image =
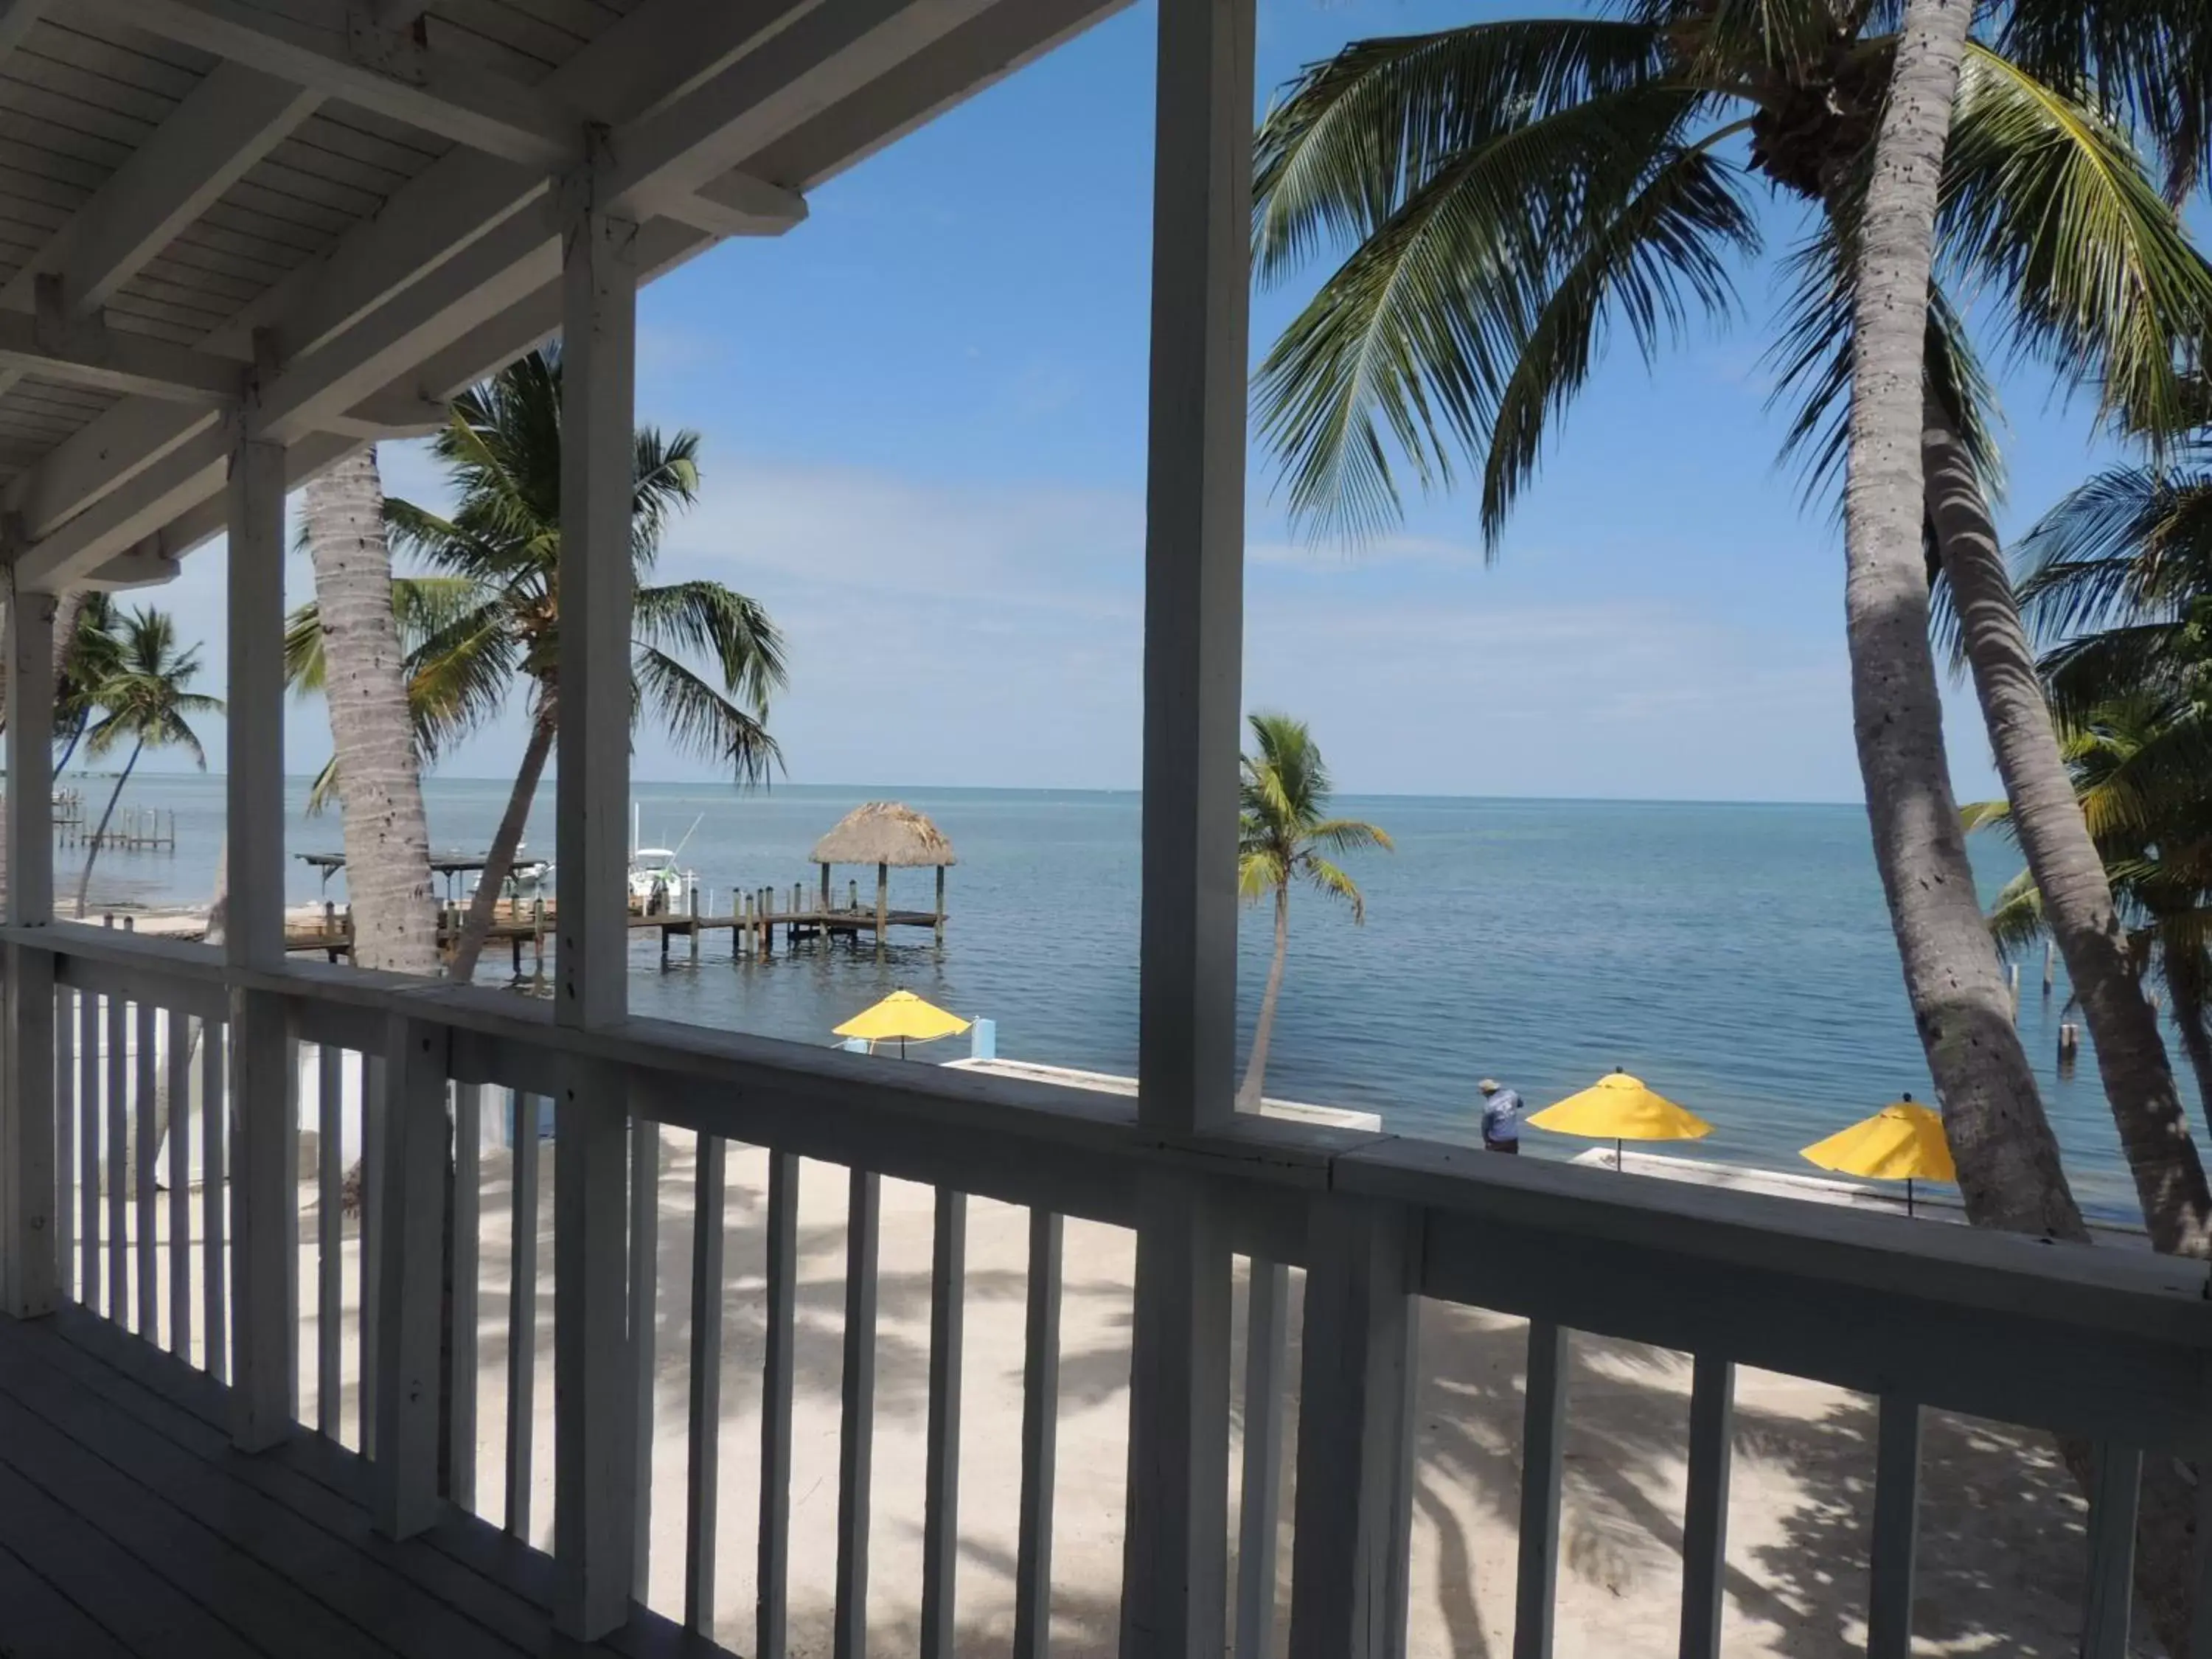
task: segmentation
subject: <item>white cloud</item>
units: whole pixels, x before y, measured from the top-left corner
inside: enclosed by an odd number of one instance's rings
[[[978,486],[753,456],[718,466],[701,509],[672,527],[659,574],[722,580],[763,601],[789,640],[792,686],[771,716],[796,781],[1128,787],[1140,776],[1143,514],[1136,494],[1044,485]],[[1848,799],[1856,791],[1841,629],[1774,635],[1686,595],[1661,603],[1579,596],[1490,573],[1466,544],[1407,536],[1353,559],[1261,542],[1250,548],[1244,667],[1248,701],[1310,719],[1346,789],[1409,793]],[[221,544],[191,558],[185,577],[158,597],[207,647],[211,681],[222,678]],[[506,775],[521,746],[520,708],[446,763],[459,775]],[[439,501],[437,471],[418,446],[388,446],[383,456],[391,491]],[[1970,699],[1954,698],[1951,727],[1966,793],[1984,793],[1985,759]],[[323,710],[295,707],[287,733],[290,770],[312,770],[329,749]],[[708,771],[647,733],[635,760],[641,777],[701,777]],[[305,560],[294,556],[294,599],[308,589]]]

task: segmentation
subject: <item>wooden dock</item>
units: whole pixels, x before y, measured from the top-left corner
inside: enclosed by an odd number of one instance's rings
[[[127,807],[116,815],[106,830],[96,833],[82,810],[81,799],[75,811],[55,820],[56,844],[60,848],[136,851],[174,851],[176,847],[175,811],[151,808]]]
[[[927,928],[941,945],[948,913],[860,906],[855,893],[845,905],[825,904],[795,885],[787,894],[768,888],[741,895],[732,913],[712,915],[698,909],[631,915],[628,924],[634,932],[658,932],[661,961],[668,962],[679,939],[687,942],[690,960],[702,960],[703,939],[718,932],[730,935],[730,960],[767,959],[775,956],[780,934],[787,951],[802,944],[846,939],[856,947],[866,937],[880,950],[895,928]],[[487,951],[503,943],[508,947],[515,975],[539,969],[551,954],[556,931],[554,902],[538,899],[526,904],[503,900],[496,909],[486,941]],[[287,925],[287,951],[325,953],[332,963],[349,959],[353,943],[349,913],[333,903],[326,903],[319,923]],[[467,907],[458,903],[441,906],[439,935],[441,952],[449,951],[459,939]]]

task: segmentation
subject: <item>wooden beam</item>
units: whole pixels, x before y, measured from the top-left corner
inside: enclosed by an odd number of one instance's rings
[[[1159,1659],[1216,1659],[1226,1644],[1226,1558],[1231,1249],[1217,1206],[1189,1181],[1164,1175],[1146,1181],[1139,1194],[1130,1376],[1129,1441],[1121,1615],[1122,1653]]]
[[[441,1295],[443,1199],[447,1140],[447,1032],[439,1026],[393,1015],[387,1018],[383,1067],[382,1161],[384,1171],[376,1242],[381,1260],[372,1360],[376,1370],[374,1457],[371,1464],[374,1521],[379,1532],[392,1539],[413,1538],[435,1523],[442,1511],[439,1484]],[[457,1386],[474,1387],[474,1369],[456,1376]]]
[[[580,213],[566,236],[560,583],[569,621],[560,637],[560,678],[563,690],[556,786],[557,1019],[587,1028],[617,1023],[627,1015],[628,898],[631,617],[635,578],[629,555],[635,392],[637,226],[600,211]]]
[[[289,1011],[283,999],[266,991],[234,988],[230,1003],[235,1164],[230,1185],[234,1304],[231,1403],[233,1438],[242,1450],[258,1451],[278,1443],[291,1431],[296,1383],[297,1078]],[[228,761],[227,788],[228,868],[238,876],[229,884],[224,933],[224,960],[234,969],[281,969],[283,961],[282,885],[252,877],[284,866],[283,674],[284,523],[283,455],[274,445],[241,441],[231,463],[228,649]]]
[[[1249,315],[1249,258],[1254,0],[1162,0],[1159,21],[1146,568],[1144,747],[1139,1013],[1139,1115],[1162,1128],[1187,1129],[1222,1123],[1233,1110],[1237,921],[1237,850]]]
[[[1292,1659],[1394,1659],[1404,1650],[1412,1487],[1419,1217],[1414,1210],[1329,1195],[1314,1200],[1305,1304],[1289,1653]]]
[[[635,388],[637,226],[581,203],[563,233],[564,340],[560,578],[567,617],[559,646],[562,705],[558,738],[556,824],[558,941],[555,1018],[561,1025],[589,1029],[617,1025],[627,1015],[630,637],[634,576],[629,551]],[[557,1182],[556,1369],[565,1410],[556,1414],[556,1624],[563,1635],[590,1642],[626,1621],[633,1585],[637,1445],[631,1352],[626,1340],[625,1094],[621,1073],[611,1067],[574,1066],[561,1097],[561,1178]]]
[[[78,0],[86,9],[139,29],[251,68],[500,158],[546,169],[571,165],[581,156],[584,118],[554,97],[392,32],[370,43],[348,27],[343,7],[326,7],[319,21],[263,9],[241,0]]]
[[[99,316],[43,319],[0,308],[0,365],[46,378],[122,394],[141,396],[201,406],[234,403],[242,396],[247,368],[236,361],[110,329]]]
[[[220,64],[179,104],[150,139],[137,149],[32,258],[0,288],[0,307],[31,310],[39,276],[58,276],[70,315],[92,314],[314,112],[320,95],[238,64]]]
[[[13,943],[6,948],[4,1077],[0,1077],[0,1312],[21,1319],[50,1313],[59,1299],[62,1272],[56,1218],[55,963],[51,953]],[[4,634],[9,678],[6,812],[8,916],[15,926],[46,929],[52,921],[52,738],[53,702],[52,641],[56,602],[52,595],[18,589],[8,602]]]

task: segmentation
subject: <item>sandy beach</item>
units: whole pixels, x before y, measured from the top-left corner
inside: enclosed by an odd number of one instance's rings
[[[1874,1452],[1871,1399],[1784,1376],[1748,1370],[1739,1375],[1729,1542],[1728,1651],[1802,1659],[1861,1651]],[[1689,1362],[1684,1355],[1583,1337],[1573,1345],[1557,1640],[1562,1655],[1662,1656],[1675,1647]],[[2074,1650],[2083,1553],[2082,1505],[2040,1436],[1933,1413],[1927,1423],[1917,1626],[1920,1652],[2056,1656]],[[1430,1303],[1424,1310],[1419,1491],[1413,1540],[1411,1653],[1424,1659],[1504,1653],[1510,1650],[1523,1331],[1519,1320]],[[1054,1563],[1054,1652],[1085,1659],[1115,1654],[1121,1541],[1133,1234],[1073,1221],[1067,1227]],[[963,1654],[1004,1654],[1011,1634],[1026,1239],[1025,1212],[978,1200],[970,1210],[957,1602]],[[869,1607],[873,1651],[911,1652],[919,1607],[929,1307],[930,1192],[887,1180],[883,1196],[878,1414]],[[802,1173],[792,1519],[793,1654],[827,1654],[836,1516],[846,1173],[808,1164]],[[736,1652],[750,1651],[754,1590],[765,1158],[733,1146],[729,1164],[717,1637]],[[663,1145],[650,1602],[680,1618],[694,1141],[669,1131]],[[510,1181],[507,1153],[488,1149],[483,1170],[478,1510],[502,1521]],[[532,1537],[549,1543],[551,1510],[552,1187],[557,1146],[544,1142]],[[348,1315],[344,1440],[355,1442],[356,1328]],[[1285,1442],[1284,1552],[1287,1567],[1297,1417],[1291,1400]],[[302,1319],[302,1400],[314,1401],[313,1309]],[[347,1302],[356,1295],[358,1257],[349,1238]],[[301,1277],[313,1296],[312,1251]]]

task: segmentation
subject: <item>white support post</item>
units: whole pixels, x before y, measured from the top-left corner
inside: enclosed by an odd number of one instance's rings
[[[382,1215],[377,1232],[381,1261],[374,1356],[378,1378],[372,1484],[375,1525],[387,1537],[404,1540],[426,1530],[439,1519],[440,1360],[444,1178],[449,1126],[446,1109],[447,1063],[446,1029],[393,1016],[386,1021],[384,1080]]]
[[[1231,1267],[1231,1244],[1221,1216],[1188,1180],[1163,1176],[1147,1181],[1139,1194],[1134,1294],[1121,1653],[1125,1659],[1212,1659],[1224,1648]]]
[[[1158,27],[1147,496],[1139,1112],[1145,1123],[1173,1134],[1224,1124],[1233,1112],[1237,908],[1236,857],[1241,676],[1255,0],[1161,0]],[[1131,1659],[1212,1659],[1224,1646],[1231,1254],[1224,1230],[1200,1191],[1164,1176],[1150,1182],[1139,1199],[1121,1650]]]
[[[1182,1130],[1224,1121],[1233,1105],[1237,921],[1237,856],[1249,313],[1249,252],[1254,53],[1254,0],[1162,0],[1159,22],[1146,570],[1139,1109],[1147,1122]]]
[[[1295,1513],[1290,1654],[1292,1659],[1396,1659],[1403,1654],[1409,1551],[1419,1301],[1415,1294],[1419,1251],[1418,1218],[1396,1206],[1325,1196],[1314,1200],[1310,1219]]]
[[[556,793],[557,927],[556,1019],[576,1028],[615,1025],[627,1018],[627,872],[633,574],[630,558],[637,226],[598,210],[588,198],[589,167],[563,236],[563,356],[560,681],[562,690]],[[565,1637],[592,1641],[618,1629],[628,1618],[633,1582],[636,1445],[634,1358],[627,1339],[626,1109],[620,1073],[579,1064],[559,1098],[556,1200],[556,1625]]]
[[[587,210],[579,213],[564,237],[564,309],[560,580],[562,621],[559,646],[561,698],[556,791],[557,1018],[564,1024],[589,1028],[617,1024],[626,1017],[632,572],[630,559],[636,283],[636,225]]]
[[[0,1310],[20,1319],[50,1313],[58,1300],[61,1274],[57,1227],[54,958],[46,951],[11,944],[6,950],[4,1080],[0,1080]],[[56,603],[50,594],[18,591],[8,607],[6,629],[9,700],[6,755],[7,915],[16,927],[46,927],[52,921],[52,729],[53,698],[52,646]]]
[[[231,967],[274,970],[283,966],[283,766],[284,453],[282,446],[247,437],[234,450],[229,482],[227,812],[228,885],[224,935],[225,958]],[[282,1000],[266,992],[234,991],[231,999],[231,1109],[236,1151],[230,1186],[233,1273],[232,1428],[236,1444],[249,1452],[272,1447],[290,1432],[296,1387],[297,1085],[289,1016]]]

